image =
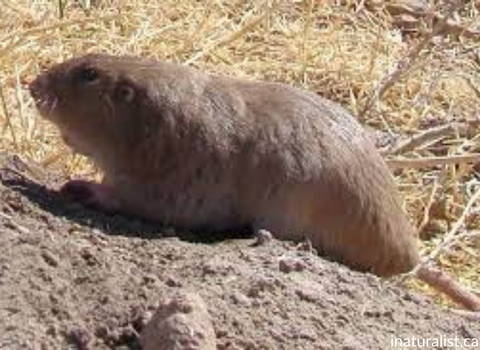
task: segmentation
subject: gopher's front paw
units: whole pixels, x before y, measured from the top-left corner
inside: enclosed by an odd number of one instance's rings
[[[61,187],[60,192],[61,194],[81,203],[86,206],[98,210],[109,212],[113,212],[117,210],[117,204],[113,197],[111,189],[105,185],[83,180],[70,180]]]

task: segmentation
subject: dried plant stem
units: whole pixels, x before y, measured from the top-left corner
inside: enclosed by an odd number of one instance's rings
[[[84,24],[89,24],[94,23],[100,21],[108,21],[113,19],[118,18],[118,15],[108,15],[103,17],[82,19],[78,20],[64,21],[55,24],[42,27],[35,27],[20,33],[17,32],[6,36],[0,40],[0,42],[5,42],[8,40],[15,38],[12,42],[4,47],[0,51],[0,59],[7,54],[11,53],[13,49],[23,44],[29,40],[31,35],[47,32],[51,31],[51,30],[64,28],[70,26]]]
[[[461,238],[466,237],[470,235],[461,235],[457,233],[463,225],[468,214],[469,214],[474,203],[478,201],[480,197],[480,188],[470,198],[461,215],[455,223],[451,229],[444,237],[441,243],[437,245],[435,249],[428,255],[422,259],[422,260],[413,270],[406,274],[402,277],[402,281],[409,277],[416,275],[418,271],[432,262],[446,249],[450,246],[455,243]]]
[[[365,115],[379,99],[381,99],[387,90],[392,86],[403,76],[409,72],[419,57],[422,50],[430,43],[432,39],[443,31],[447,27],[448,21],[455,11],[465,4],[462,0],[452,1],[445,17],[438,21],[436,25],[433,27],[432,31],[425,36],[423,40],[418,43],[403,59],[398,62],[394,70],[383,78],[367,100],[364,107],[359,116],[360,121],[364,119]]]
[[[471,77],[463,76],[461,77],[466,81],[468,85],[479,99],[480,99],[480,90],[477,86],[477,85],[473,80]]]
[[[430,219],[430,210],[435,200],[439,187],[439,183],[438,179],[435,179],[431,193],[427,204],[424,209],[424,213],[422,221],[418,227],[416,232],[420,233],[424,230],[425,226],[429,223]]]
[[[217,41],[212,43],[186,61],[185,64],[189,65],[198,60],[209,53],[216,48],[223,46],[232,42],[238,39],[246,33],[251,30],[264,20],[267,16],[266,12],[258,16],[247,22],[247,24],[240,29],[231,33],[230,33],[223,38]]]
[[[386,161],[388,165],[391,169],[404,168],[421,168],[444,165],[454,165],[464,163],[473,163],[480,162],[480,154],[475,154],[453,155],[449,156],[427,157],[415,159],[387,159]]]
[[[5,122],[2,133],[4,133],[7,128],[10,132],[15,150],[17,150],[18,152],[19,147],[16,136],[15,129],[12,124],[11,120],[11,116],[7,107],[7,106],[3,91],[3,85],[1,81],[0,82],[0,99],[2,104],[2,108],[5,116]]]
[[[66,4],[66,0],[58,0],[58,6],[59,18],[62,19],[63,19],[64,15],[64,9]]]
[[[452,133],[458,130],[458,124],[454,123],[450,124],[444,125],[434,128],[430,129],[414,135],[408,139],[395,145],[391,148],[383,151],[382,153],[386,154],[390,154],[394,155],[404,153],[413,150],[421,145],[434,139],[440,138]]]
[[[314,6],[316,2],[315,0],[310,0],[305,2],[305,21],[302,35],[303,37],[301,43],[301,53],[300,55],[302,60],[301,71],[301,75],[303,83],[306,84],[307,82],[307,78],[306,74],[308,63],[308,53],[307,46],[310,28],[311,28],[312,24],[313,15],[312,14]]]

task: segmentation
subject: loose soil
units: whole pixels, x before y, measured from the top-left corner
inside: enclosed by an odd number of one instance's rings
[[[140,349],[139,334],[161,299],[179,290],[194,291],[204,300],[214,326],[217,349],[389,349],[393,337],[441,337],[480,338],[480,325],[441,309],[426,298],[367,274],[354,272],[343,266],[326,260],[292,242],[273,240],[261,245],[254,245],[255,238],[233,232],[213,233],[180,232],[132,217],[103,215],[60,197],[55,191],[64,179],[16,156],[2,155],[0,170],[0,349]]]

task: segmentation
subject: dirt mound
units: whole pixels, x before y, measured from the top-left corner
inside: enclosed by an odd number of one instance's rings
[[[253,238],[242,238],[229,233],[210,235],[207,239],[198,233],[178,232],[133,218],[102,215],[61,198],[52,190],[63,180],[15,157],[3,156],[0,165],[0,248],[0,349],[46,349],[74,347],[80,349],[139,349],[139,334],[160,301],[180,290],[194,291],[204,300],[214,327],[218,349],[388,349],[395,337],[405,339],[409,337],[435,338],[442,337],[480,338],[480,325],[470,322],[440,309],[424,298],[382,282],[374,276],[353,272],[343,266],[325,260],[306,250],[297,249],[295,243],[274,241],[255,247]]]

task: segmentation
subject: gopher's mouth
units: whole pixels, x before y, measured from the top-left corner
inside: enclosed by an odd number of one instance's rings
[[[46,118],[50,119],[49,117],[55,109],[58,103],[58,98],[54,96],[44,96],[42,98],[36,99],[35,98],[35,103],[38,110],[41,115]]]
[[[47,119],[50,116],[57,106],[59,101],[58,97],[54,94],[48,92],[47,79],[44,75],[41,75],[34,80],[29,86],[30,93],[40,114]]]

